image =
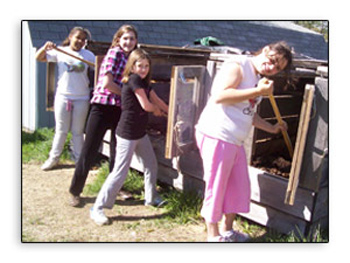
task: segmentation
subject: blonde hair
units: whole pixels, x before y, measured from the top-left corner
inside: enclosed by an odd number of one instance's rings
[[[142,49],[138,48],[131,52],[131,53],[126,64],[123,74],[122,83],[127,83],[129,79],[129,77],[132,73],[132,69],[136,62],[141,60],[143,59],[147,59],[149,63],[149,71],[147,75],[144,80],[145,80],[148,86],[150,84],[151,76],[151,61],[150,57],[148,53]]]
[[[135,27],[131,25],[122,25],[114,35],[113,38],[110,48],[113,48],[120,45],[119,44],[120,39],[124,33],[130,32],[130,31],[134,33],[137,41],[138,37],[138,35],[137,31]],[[135,49],[136,47],[138,45],[135,45]]]

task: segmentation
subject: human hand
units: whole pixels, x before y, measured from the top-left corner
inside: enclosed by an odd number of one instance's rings
[[[162,112],[160,108],[158,106],[154,105],[154,111],[152,112],[155,116],[160,117],[162,116]]]
[[[283,131],[287,131],[288,127],[287,123],[286,122],[282,120],[282,124],[276,123],[273,127],[273,133],[277,134],[278,133]]]
[[[56,46],[56,44],[50,41],[47,41],[44,46],[45,51],[48,51],[54,49]]]
[[[273,87],[274,82],[273,81],[269,79],[264,77],[265,78],[260,79],[258,83],[258,88],[260,92],[260,95],[269,95],[273,93],[273,91],[274,85]]]

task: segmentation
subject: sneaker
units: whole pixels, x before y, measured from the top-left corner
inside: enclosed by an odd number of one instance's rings
[[[90,217],[96,224],[101,226],[104,225],[108,224],[109,220],[105,215],[103,211],[104,210],[98,209],[94,209],[93,206],[90,210]]]
[[[232,230],[231,230],[223,233],[222,235],[227,241],[228,242],[245,242],[250,238],[248,234],[242,233]]]
[[[49,158],[49,159],[45,161],[45,162],[41,167],[42,170],[45,171],[51,170],[53,168],[58,164],[58,159],[53,159]]]
[[[219,235],[219,236],[212,237],[208,237],[207,242],[230,242],[224,237]]]
[[[75,207],[79,206],[80,202],[80,196],[71,195],[71,197],[69,201],[69,205],[73,207]]]
[[[156,197],[152,202],[146,202],[145,200],[145,206],[149,206],[160,207],[166,204],[168,202],[164,200],[160,197]]]

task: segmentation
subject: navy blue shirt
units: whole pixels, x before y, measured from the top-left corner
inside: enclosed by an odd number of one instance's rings
[[[144,111],[139,102],[135,94],[135,89],[144,89],[146,93],[148,98],[151,89],[144,80],[142,80],[140,76],[136,74],[131,74],[129,77],[129,81],[123,85],[121,99],[121,105],[122,111],[119,123],[118,122],[117,132],[116,132],[119,137],[130,140],[136,140],[142,138],[146,133],[146,128],[148,121],[148,112]]]

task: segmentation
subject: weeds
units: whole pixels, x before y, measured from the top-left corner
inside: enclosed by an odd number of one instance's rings
[[[170,187],[161,188],[160,194],[167,203],[163,208],[165,212],[163,217],[159,219],[154,219],[154,223],[162,227],[178,224],[204,223],[200,213],[200,209],[202,205],[202,198],[195,192],[180,192]],[[306,236],[302,235],[301,231],[293,232],[288,235],[284,235],[273,230],[255,224],[238,216],[236,221],[239,229],[248,234],[252,237],[251,242],[278,242],[282,243],[291,242],[297,243],[306,242],[328,242],[328,231],[318,227],[314,229]],[[31,161],[37,161],[41,162],[46,160],[50,151],[54,134],[54,129],[43,128],[31,133],[22,132],[22,162],[27,163]],[[144,196],[144,183],[142,174],[131,169],[127,177],[123,186],[123,190],[132,194],[133,198],[141,200]],[[85,195],[97,195],[109,173],[109,167],[108,162],[102,162],[97,174],[92,183],[85,185],[84,192]],[[70,158],[69,147],[69,142],[71,135],[69,134],[60,160],[66,160]],[[137,229],[139,222],[127,226],[131,229]],[[38,218],[29,222],[36,225],[41,223]],[[29,240],[31,237],[24,237]],[[149,231],[153,231],[152,227]]]
[[[44,162],[48,158],[51,148],[54,135],[54,128],[43,128],[37,130],[33,133],[29,133],[24,131],[23,130],[21,135],[22,139],[22,163],[29,163],[30,161],[39,162]],[[70,153],[69,149],[70,147],[69,143],[71,139],[71,134],[69,133],[61,156],[61,160],[70,160]]]

